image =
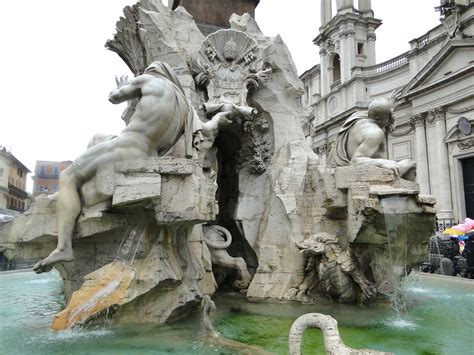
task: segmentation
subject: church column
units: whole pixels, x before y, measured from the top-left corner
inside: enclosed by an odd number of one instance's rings
[[[352,75],[351,70],[355,63],[355,31],[352,25],[346,25],[342,30],[340,36],[340,49],[341,71],[341,84],[351,79]]]
[[[358,3],[358,10],[362,12],[372,11],[371,4],[371,0],[359,0]]]
[[[451,220],[454,218],[453,214],[452,201],[450,175],[448,150],[444,138],[446,134],[446,130],[445,111],[441,108],[437,108],[431,112],[435,120],[436,138],[438,165],[436,166],[438,174],[439,193],[437,207],[438,205],[438,219],[443,220]]]
[[[367,66],[371,66],[376,64],[375,46],[376,38],[375,29],[371,28],[368,29],[367,38],[367,45],[366,56],[367,56],[366,60]]]
[[[354,6],[354,1],[352,0],[336,0],[337,10],[338,13],[352,12],[352,10]]]
[[[329,66],[327,52],[324,43],[320,43],[320,49],[319,53],[320,55],[320,68],[321,92],[321,96],[323,97],[329,93],[329,79],[328,68]]]
[[[332,1],[330,0],[321,0],[321,27],[323,27],[331,20],[332,16]]]
[[[420,114],[413,117],[411,119],[415,127],[416,151],[417,177],[417,181],[420,186],[420,194],[430,194],[430,183],[429,170],[427,148],[426,142],[425,119],[424,115]]]
[[[364,17],[373,17],[374,15],[373,10],[372,12],[371,0],[359,0],[358,3],[358,10],[362,13]]]

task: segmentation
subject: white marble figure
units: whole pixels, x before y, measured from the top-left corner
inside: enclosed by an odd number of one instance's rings
[[[210,252],[212,264],[236,270],[239,278],[234,283],[234,288],[239,289],[246,289],[249,285],[251,280],[251,276],[247,269],[247,265],[245,261],[242,257],[231,257],[225,249],[230,246],[232,239],[232,235],[226,228],[216,225],[207,226],[203,225],[204,240]]]
[[[300,296],[310,292],[316,285],[319,282],[325,293],[333,299],[343,303],[349,303],[354,301],[355,297],[354,283],[358,285],[361,291],[361,298],[364,303],[373,299],[377,295],[377,290],[374,284],[368,280],[359,269],[356,262],[353,258],[348,250],[343,250],[339,244],[336,236],[324,232],[320,232],[303,241],[302,243],[295,243],[299,249],[301,254],[305,255],[307,264],[305,269],[306,273],[303,283],[298,287]]]
[[[351,115],[345,122],[337,135],[328,157],[328,164],[333,166],[364,165],[376,166],[390,170],[396,175],[412,181],[414,181],[416,176],[416,162],[410,159],[406,159],[399,161],[385,159],[386,155],[385,132],[393,122],[391,103],[388,99],[383,98],[373,100],[369,106],[368,111],[357,112]]]
[[[127,126],[118,136],[102,136],[90,144],[87,150],[74,161],[72,165],[62,172],[59,179],[59,193],[57,199],[58,243],[56,249],[52,251],[50,255],[36,264],[33,269],[38,273],[49,271],[55,263],[73,261],[72,237],[75,222],[81,211],[81,187],[95,177],[98,169],[106,164],[156,155],[165,154],[178,140],[185,133],[186,145],[192,147],[193,130],[199,129],[203,135],[215,136],[219,123],[228,121],[229,112],[222,112],[206,123],[192,121],[199,119],[187,101],[185,94],[176,75],[168,64],[156,61],[149,66],[144,73],[128,82],[123,77],[117,80],[117,88],[110,93],[109,101],[115,104],[136,98],[139,100]],[[97,203],[105,200],[101,195],[87,197]],[[186,151],[186,157],[192,156],[192,152]]]

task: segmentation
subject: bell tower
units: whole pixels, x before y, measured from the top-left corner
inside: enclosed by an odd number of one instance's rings
[[[174,10],[179,6],[183,6],[193,17],[201,31],[205,36],[222,28],[229,28],[229,18],[234,13],[241,15],[248,12],[253,17],[255,17],[255,10],[260,0],[168,0],[168,7]]]
[[[375,19],[370,0],[358,0],[358,8],[354,8],[354,0],[336,0],[336,15],[332,18],[332,10],[333,0],[321,0],[321,22],[320,33],[312,42],[320,47],[321,85],[321,95],[326,95],[335,87],[348,81],[352,78],[352,68],[356,66],[368,66],[375,65],[375,30],[382,24],[381,20]]]

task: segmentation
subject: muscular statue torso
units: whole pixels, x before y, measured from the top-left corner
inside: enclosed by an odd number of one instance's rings
[[[118,103],[136,97],[141,97],[131,118],[127,126],[120,135],[118,144],[120,148],[124,143],[128,148],[134,147],[149,156],[154,150],[160,149],[169,144],[170,140],[176,140],[176,136],[180,134],[182,130],[182,125],[177,122],[180,118],[175,116],[176,107],[174,104],[176,100],[181,101],[186,105],[184,96],[180,94],[171,82],[151,75],[144,74],[131,81],[128,87],[124,87],[116,90],[110,96],[109,100],[114,103]]]

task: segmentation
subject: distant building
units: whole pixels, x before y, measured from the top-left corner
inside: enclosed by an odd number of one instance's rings
[[[37,160],[35,167],[35,174],[33,177],[34,184],[33,187],[33,198],[41,194],[45,194],[49,195],[55,193],[59,190],[59,174],[71,164],[72,164],[72,161],[41,161]]]
[[[7,209],[19,212],[24,212],[28,207],[29,196],[26,190],[26,182],[27,174],[32,172],[12,154],[4,148],[0,147],[0,209]]]
[[[354,0],[337,0],[337,13],[333,16],[331,0],[321,0],[321,26],[314,42],[319,47],[320,63],[301,75],[305,90],[301,103],[311,109],[311,122],[306,133],[311,136],[313,149],[320,157],[323,164],[331,144],[344,121],[354,112],[366,109],[372,99],[391,96],[394,102],[394,129],[387,137],[387,158],[395,160],[410,158],[417,161],[417,178],[422,194],[431,194],[437,198],[438,220],[450,223],[474,216],[474,25],[474,0],[441,0],[437,10],[441,12],[441,23],[422,36],[410,41],[410,49],[396,57],[380,64],[375,64],[375,32],[382,22],[374,17],[370,0],[359,0],[357,10],[354,6]]]

